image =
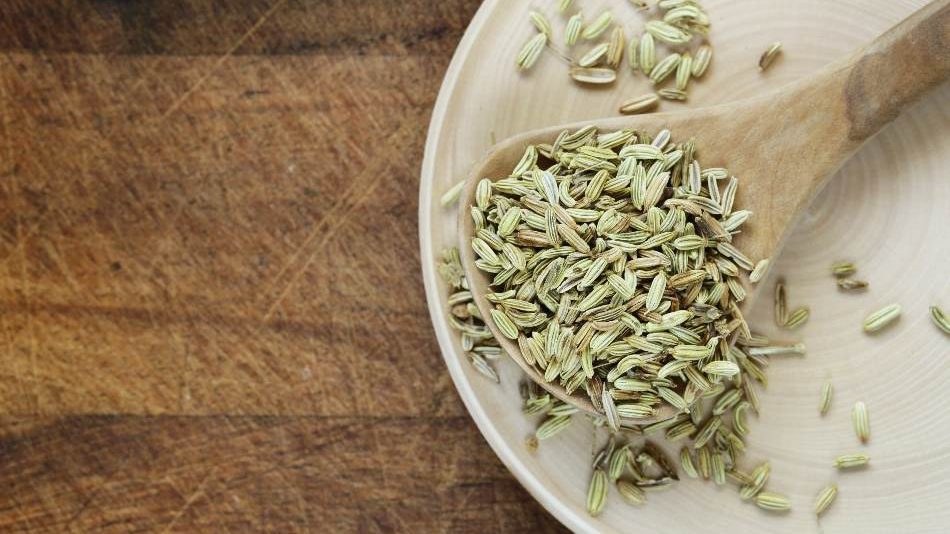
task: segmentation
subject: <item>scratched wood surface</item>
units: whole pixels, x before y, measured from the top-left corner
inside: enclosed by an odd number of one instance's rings
[[[44,532],[267,531],[419,532],[556,531],[561,529],[518,485],[491,452],[465,411],[443,366],[428,320],[420,276],[416,224],[418,173],[428,118],[445,68],[478,2],[413,0],[315,1],[85,1],[17,0],[0,3],[0,336],[4,356],[0,374],[0,531]]]

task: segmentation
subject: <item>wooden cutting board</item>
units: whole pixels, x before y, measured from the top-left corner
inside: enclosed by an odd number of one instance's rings
[[[0,4],[0,333],[4,350],[0,392],[0,531],[72,532],[319,531],[532,531],[561,529],[515,482],[484,442],[463,408],[442,363],[426,312],[416,234],[418,172],[430,110],[449,59],[478,2],[425,0],[345,2],[248,1],[231,4],[197,0],[159,2],[17,0]]]

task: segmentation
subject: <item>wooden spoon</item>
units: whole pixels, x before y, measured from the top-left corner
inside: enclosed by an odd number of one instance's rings
[[[473,170],[463,191],[458,225],[461,260],[476,303],[483,317],[489,317],[492,306],[484,297],[490,291],[488,276],[476,268],[470,244],[474,230],[468,207],[474,204],[475,187],[481,178],[499,179],[507,176],[530,144],[551,143],[559,132],[594,124],[601,131],[635,128],[652,132],[669,128],[674,138],[694,137],[698,155],[705,167],[725,167],[742,181],[734,205],[754,214],[734,243],[754,261],[777,255],[789,227],[831,176],[868,140],[909,106],[950,77],[950,0],[935,0],[906,19],[851,57],[829,66],[813,76],[757,98],[694,110],[627,117],[614,117],[535,130],[499,142]],[[518,345],[503,336],[490,319],[485,321],[503,348],[532,379],[556,397],[594,415],[598,413],[586,395],[569,395],[560,385],[546,382],[538,371],[521,357]],[[675,416],[672,407],[664,405],[653,418],[630,420],[637,425]],[[748,306],[755,292],[751,289],[744,305]]]

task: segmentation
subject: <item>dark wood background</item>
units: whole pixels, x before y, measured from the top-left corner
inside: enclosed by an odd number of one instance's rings
[[[442,364],[424,301],[416,227],[418,174],[430,111],[448,61],[478,3],[473,0],[255,1],[8,0],[0,4],[0,339],[0,531],[50,532],[331,532],[518,532],[560,530],[500,464],[466,413]]]

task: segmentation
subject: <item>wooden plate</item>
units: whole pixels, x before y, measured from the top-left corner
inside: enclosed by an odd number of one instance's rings
[[[565,63],[549,52],[529,74],[518,74],[513,59],[533,31],[526,16],[530,5],[549,15],[558,41],[564,19],[554,11],[555,0],[527,2],[488,0],[475,16],[447,72],[431,121],[420,187],[420,235],[422,263],[429,307],[446,364],[464,401],[486,439],[520,482],[549,510],[571,529],[590,532],[841,532],[940,532],[950,523],[950,402],[950,339],[929,322],[928,307],[937,303],[950,310],[950,87],[942,87],[873,140],[839,173],[800,222],[764,284],[770,287],[779,276],[786,278],[791,306],[810,305],[811,321],[794,333],[779,333],[771,324],[770,298],[761,299],[750,315],[754,328],[767,334],[805,341],[809,355],[776,360],[769,369],[770,388],[761,395],[763,418],[751,422],[745,466],[767,459],[773,464],[769,489],[789,495],[794,511],[778,516],[739,501],[735,489],[688,479],[667,492],[650,494],[648,505],[637,508],[624,504],[613,490],[603,515],[590,519],[584,509],[592,453],[606,438],[580,418],[566,431],[530,453],[523,443],[538,421],[520,414],[517,386],[521,374],[512,361],[496,361],[503,383],[496,385],[472,370],[446,320],[446,288],[433,269],[442,247],[457,245],[454,209],[440,208],[439,199],[496,140],[533,128],[612,115],[621,101],[651,90],[645,79],[624,71],[615,87],[584,89],[568,81]],[[867,42],[924,4],[924,0],[797,0],[707,0],[715,55],[707,77],[691,85],[689,106],[700,106],[751,96],[804,76]],[[829,272],[830,263],[844,258],[858,262],[858,276],[871,282],[870,290],[861,294],[840,294]],[[643,20],[626,1],[575,0],[590,18],[609,6],[630,33],[641,31]],[[871,337],[860,332],[864,315],[894,301],[904,305],[904,315],[896,326]],[[860,445],[851,429],[850,408],[857,399],[868,403],[873,437],[867,446]],[[839,499],[817,524],[811,512],[816,492],[830,480],[840,484]],[[838,473],[830,466],[835,455],[861,451],[872,455],[872,466],[864,471]],[[764,75],[755,68],[759,54],[772,41],[784,42],[784,53]],[[831,413],[822,418],[817,413],[819,387],[829,377],[836,387]]]

